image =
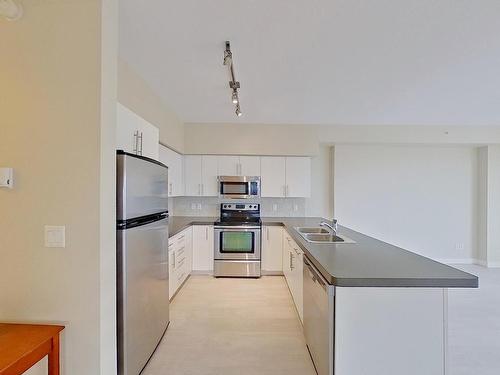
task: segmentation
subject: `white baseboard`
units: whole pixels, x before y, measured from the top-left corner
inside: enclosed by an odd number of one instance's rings
[[[489,268],[500,268],[500,262],[490,262],[478,259],[472,258],[462,258],[460,259],[434,259],[437,261],[446,264],[473,264]]]
[[[478,260],[473,258],[458,258],[456,259],[435,259],[436,261],[447,264],[477,264]]]

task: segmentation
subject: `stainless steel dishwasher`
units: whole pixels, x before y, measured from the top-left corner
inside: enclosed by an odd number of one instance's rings
[[[334,294],[335,288],[327,282],[307,258],[304,256],[303,261],[304,265],[303,270],[303,295],[304,317],[303,325],[307,345],[318,375],[333,375],[334,371]]]

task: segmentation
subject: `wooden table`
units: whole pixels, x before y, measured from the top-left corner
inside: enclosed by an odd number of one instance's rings
[[[65,326],[49,325],[9,324],[0,323],[0,375],[18,375],[23,373],[47,355],[48,355],[48,375],[60,375],[59,346],[59,335]]]

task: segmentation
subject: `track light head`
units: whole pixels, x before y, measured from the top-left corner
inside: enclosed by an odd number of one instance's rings
[[[232,103],[234,104],[238,104],[239,100],[237,91],[235,90],[237,89],[233,90],[232,97]]]
[[[240,105],[238,104],[237,103],[235,112],[238,117],[241,117],[242,115],[241,108],[240,110]]]

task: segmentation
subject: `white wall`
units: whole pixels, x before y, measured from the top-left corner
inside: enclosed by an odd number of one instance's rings
[[[335,149],[335,215],[341,224],[420,254],[441,260],[466,261],[476,258],[477,228],[476,220],[477,206],[477,150],[472,147],[430,146],[363,145],[337,145]]]
[[[489,202],[488,209],[489,214],[488,215],[488,263],[493,266],[500,267],[500,146],[488,146],[488,172],[489,178],[488,201]]]
[[[311,197],[305,199],[305,216],[310,217],[322,217],[332,219],[333,217],[333,175],[332,154],[333,148],[325,145],[320,145],[317,155],[313,156],[311,162]]]
[[[500,146],[496,145],[490,145],[479,148],[479,173],[478,184],[479,188],[478,201],[478,256],[479,264],[491,267],[500,267]]]

